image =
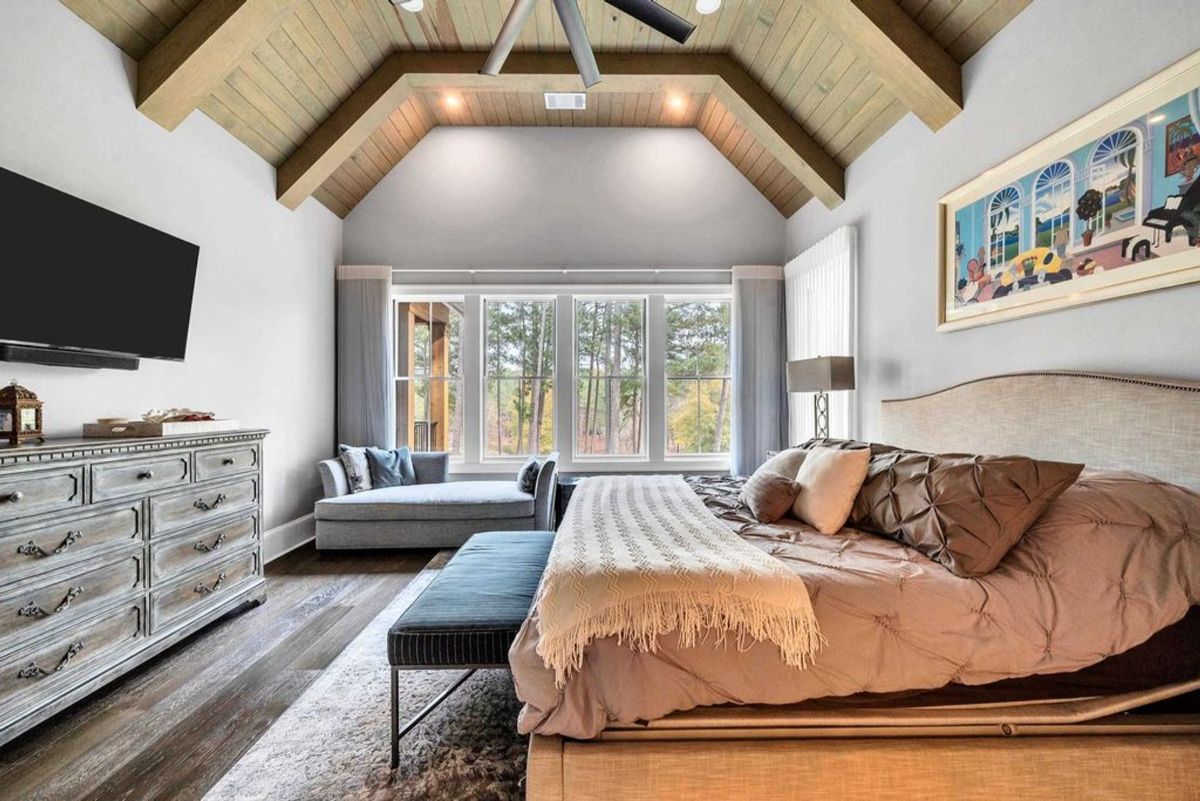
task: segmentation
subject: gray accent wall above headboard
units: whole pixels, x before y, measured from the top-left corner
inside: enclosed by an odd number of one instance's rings
[[[1053,371],[1008,374],[980,379],[914,398],[883,401],[881,411],[881,440],[890,444],[932,451],[1013,454],[1085,463],[1090,468],[1131,470],[1200,491],[1200,382],[1079,372]]]

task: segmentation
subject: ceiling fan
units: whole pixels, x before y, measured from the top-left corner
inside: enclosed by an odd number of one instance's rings
[[[585,86],[590,87],[601,81],[601,77],[577,0],[552,0]],[[695,28],[693,24],[653,0],[603,0],[608,4],[681,44],[686,43]],[[488,75],[498,76],[538,0],[515,0],[480,73]],[[391,0],[405,10],[417,11],[424,6],[423,0]],[[698,7],[701,13],[710,13],[719,6],[719,0],[700,0]]]

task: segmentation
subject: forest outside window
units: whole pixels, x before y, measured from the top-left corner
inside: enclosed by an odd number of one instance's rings
[[[487,299],[484,304],[484,373],[485,401],[484,406],[485,458],[517,457],[548,452],[554,450],[554,421],[555,303],[553,299],[505,299]]]
[[[646,298],[585,299],[577,298],[575,304],[576,371],[575,423],[576,432],[575,455],[577,459],[612,457],[642,457],[645,453],[646,410],[645,405],[646,363]]]
[[[727,454],[730,449],[731,409],[732,405],[730,363],[731,303],[725,300],[668,302],[666,306],[666,453],[668,457]]]
[[[462,397],[463,359],[462,340],[463,306],[462,301],[400,300],[395,303],[396,345],[396,437],[398,445],[407,445],[415,451],[448,451],[455,459],[461,459],[463,452],[463,410]]]

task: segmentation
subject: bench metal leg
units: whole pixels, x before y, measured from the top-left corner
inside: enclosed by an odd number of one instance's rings
[[[445,689],[412,718],[407,721],[401,730],[399,723],[399,668],[392,666],[391,674],[391,769],[397,769],[399,762],[399,741],[416,726],[476,672],[474,668],[466,670],[456,678],[454,682]]]

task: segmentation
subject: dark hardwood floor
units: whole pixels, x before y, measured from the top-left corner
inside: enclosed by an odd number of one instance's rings
[[[120,799],[199,800],[376,615],[436,555],[436,551],[329,553],[319,554],[309,545],[268,564],[266,604],[228,617],[0,749],[0,800],[116,801]]]

